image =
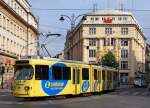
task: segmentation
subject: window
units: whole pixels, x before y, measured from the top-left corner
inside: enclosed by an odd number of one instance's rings
[[[121,39],[121,46],[128,46],[128,39]]]
[[[22,66],[16,66],[15,69],[15,74],[14,79],[17,80],[31,80],[33,76],[33,71],[34,73],[33,68],[33,67],[29,65],[24,65]]]
[[[127,17],[123,17],[123,20],[126,21],[127,19]]]
[[[82,80],[89,80],[89,69],[87,68],[82,68]]]
[[[111,38],[111,44],[112,46],[115,45],[116,41],[114,38]]]
[[[36,65],[35,68],[35,80],[48,80],[49,78],[49,66],[45,65]]]
[[[115,20],[114,16],[112,19],[113,20]]]
[[[128,56],[128,50],[124,49],[122,49],[121,52],[121,57],[123,58],[127,58]]]
[[[89,50],[89,57],[96,57],[96,50]]]
[[[104,37],[104,46],[106,46],[106,39]]]
[[[96,46],[96,39],[89,39],[89,46]]]
[[[95,18],[96,21],[100,20],[98,19],[100,18]]]
[[[96,33],[96,28],[89,28],[89,34],[91,35],[95,35]]]
[[[3,15],[3,28],[6,29],[6,19]]]
[[[102,80],[105,80],[105,70],[102,70]]]
[[[123,19],[120,17],[117,19],[121,21]]]
[[[94,69],[94,80],[98,80],[97,69]]]
[[[52,79],[55,80],[71,80],[71,71],[70,67],[63,67],[57,66],[53,66],[52,69]]]
[[[107,80],[109,80],[110,82],[111,77],[110,73],[112,72],[108,71],[107,72]]]
[[[105,28],[105,34],[108,34],[106,35],[111,34],[112,34],[112,28]]]
[[[121,34],[124,35],[128,35],[128,28],[121,28]]]
[[[2,27],[2,14],[0,14],[0,27]]]
[[[53,66],[52,69],[52,79],[55,80],[62,80],[62,74],[61,67],[57,66]]]
[[[110,72],[110,81],[112,82],[113,79],[112,72]]]
[[[104,41],[104,46],[111,46],[115,45],[116,41],[114,38],[105,38]]]
[[[91,18],[92,21],[94,21],[94,18]]]
[[[69,67],[63,67],[63,80],[71,80],[71,68]]]
[[[121,61],[121,69],[123,70],[128,69],[128,61]]]
[[[106,18],[102,17],[102,20],[106,20]]]
[[[113,73],[113,80],[116,81],[118,80],[118,73],[114,72]]]
[[[128,73],[120,73],[120,82],[123,84],[128,84]]]

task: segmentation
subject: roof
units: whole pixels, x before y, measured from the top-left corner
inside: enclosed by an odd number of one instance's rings
[[[121,10],[96,10],[98,11],[90,12],[86,13],[86,15],[131,15],[132,17],[132,13],[130,12],[125,11]]]

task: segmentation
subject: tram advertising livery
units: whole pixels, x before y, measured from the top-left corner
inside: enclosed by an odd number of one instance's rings
[[[118,71],[114,68],[98,66],[94,65],[90,65],[86,63],[82,62],[66,60],[54,59],[48,59],[50,60],[42,59],[28,59],[24,60],[17,60],[15,64],[15,74],[13,83],[12,88],[12,92],[13,96],[25,98],[54,96],[63,95],[77,95],[81,94],[92,93],[90,94],[97,92],[97,93],[108,90],[115,90],[118,86]]]

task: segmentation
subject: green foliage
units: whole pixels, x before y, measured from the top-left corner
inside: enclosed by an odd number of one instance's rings
[[[118,64],[115,56],[111,51],[108,51],[108,53],[104,55],[101,59],[101,63],[102,65],[111,67],[118,68]]]

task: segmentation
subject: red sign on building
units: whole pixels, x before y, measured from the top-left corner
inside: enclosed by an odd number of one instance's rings
[[[112,18],[106,18],[108,19],[104,19],[103,22],[106,23],[112,23]]]
[[[5,64],[11,64],[11,60],[7,59],[5,60]]]

